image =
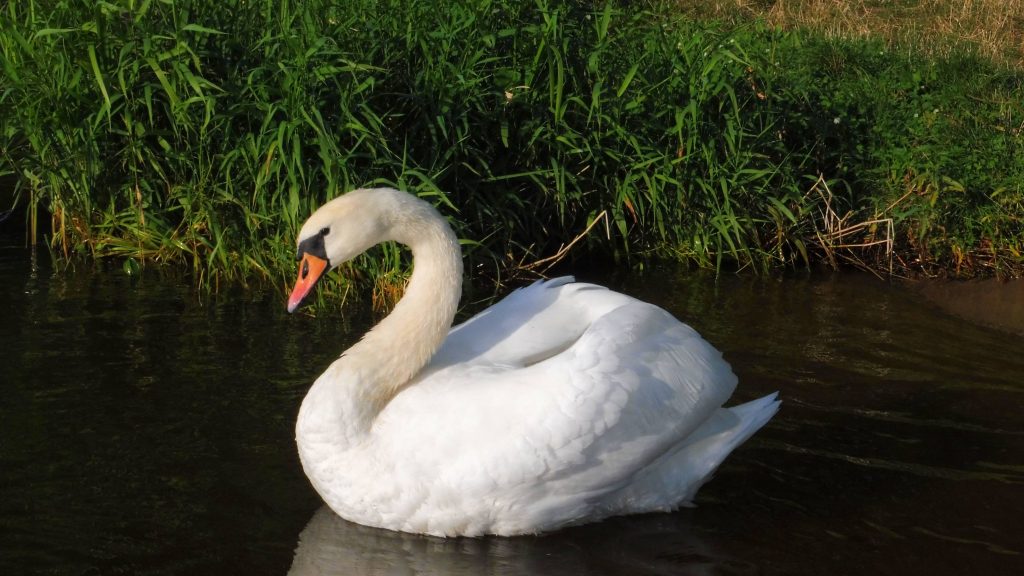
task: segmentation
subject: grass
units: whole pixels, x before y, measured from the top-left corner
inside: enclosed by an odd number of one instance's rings
[[[849,263],[889,273],[1015,275],[1024,268],[1024,179],[1022,75],[974,53],[930,54],[896,49],[880,40],[847,39],[750,23],[715,24],[681,17],[676,6],[658,3],[641,9],[629,3],[471,1],[440,9],[437,1],[289,1],[201,2],[31,0],[7,4],[0,15],[0,173],[16,173],[29,218],[50,214],[48,242],[59,259],[119,257],[128,269],[151,262],[186,265],[204,286],[260,278],[283,287],[292,279],[294,235],[305,217],[324,200],[360,185],[389,185],[410,189],[436,203],[456,224],[473,274],[500,282],[512,275],[535,273],[566,253],[638,266],[652,258],[670,258],[709,267],[770,269],[782,266]],[[355,280],[388,279],[376,293],[385,302],[408,268],[401,250],[385,245],[348,267]]]
[[[881,39],[892,49],[903,52],[912,52],[935,58],[947,58],[969,50],[999,64],[1024,69],[1024,0],[718,0],[687,0],[677,2],[679,9],[695,17],[706,19],[719,19],[736,23],[759,19],[771,26],[787,30],[804,29],[833,38],[873,40]]]

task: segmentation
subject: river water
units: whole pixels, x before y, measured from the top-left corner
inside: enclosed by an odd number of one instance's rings
[[[731,456],[698,495],[697,506],[674,513],[621,518],[538,537],[442,540],[349,525],[323,508],[301,472],[292,439],[297,407],[311,381],[373,321],[366,312],[285,315],[283,297],[272,291],[226,289],[210,296],[194,290],[189,280],[149,269],[132,278],[116,267],[88,265],[57,275],[44,251],[35,265],[29,251],[8,238],[0,248],[0,574],[340,574],[547,575],[746,574],[1023,574],[1024,559],[1024,336],[975,324],[947,312],[913,290],[852,273],[768,279],[660,271],[622,280],[594,278],[664,307],[696,328],[725,353],[741,380],[734,403],[779,390],[784,405],[774,420]]]

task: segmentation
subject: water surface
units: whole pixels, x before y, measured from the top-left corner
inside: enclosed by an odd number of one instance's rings
[[[674,513],[621,518],[540,537],[443,540],[395,533],[348,524],[324,510],[301,472],[292,438],[297,407],[310,383],[372,320],[363,312],[287,315],[279,293],[234,289],[207,296],[193,290],[190,281],[146,269],[139,278],[99,264],[55,276],[46,257],[34,267],[28,251],[7,240],[0,252],[0,574],[718,574],[1024,574],[1024,338],[977,325],[946,313],[916,292],[855,274],[764,279],[660,271],[620,281],[595,278],[665,307],[721,348],[741,379],[734,403],[778,390],[785,404],[774,420],[734,454],[697,496],[697,506]]]

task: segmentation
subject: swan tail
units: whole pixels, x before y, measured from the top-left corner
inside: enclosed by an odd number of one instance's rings
[[[667,511],[690,505],[699,488],[711,478],[715,471],[731,452],[766,424],[777,412],[781,403],[777,398],[777,392],[735,407],[719,409],[701,426],[673,449],[639,472],[631,483],[618,493],[613,500],[613,514],[644,512]]]
[[[778,392],[774,392],[761,398],[727,409],[739,417],[742,423],[742,429],[738,432],[735,446],[741,444],[762,427],[776,414],[782,402],[777,399]]]

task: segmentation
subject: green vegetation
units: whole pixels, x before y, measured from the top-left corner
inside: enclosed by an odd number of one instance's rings
[[[1019,274],[1024,267],[1024,75],[969,53],[936,58],[894,51],[879,41],[838,39],[752,24],[726,25],[687,20],[669,3],[636,8],[631,3],[470,1],[320,1],[28,0],[7,4],[0,16],[0,173],[15,173],[32,222],[40,207],[53,217],[49,242],[60,259],[82,254],[123,258],[128,266],[147,261],[187,263],[205,285],[260,276],[282,286],[292,279],[294,236],[306,215],[325,200],[355,186],[393,184],[432,199],[457,225],[475,276],[534,270],[574,240],[573,253],[640,263],[650,258],[669,258],[709,266],[768,268],[844,262],[895,273]],[[387,278],[402,271],[400,251],[387,246],[353,268]]]
[[[727,21],[732,25],[757,20],[782,29],[806,29],[827,37],[884,40],[891,49],[899,51],[914,51],[930,57],[946,57],[969,50],[1004,65],[1024,67],[1024,0],[682,0],[677,0],[674,4],[679,11],[698,19],[713,19]]]

